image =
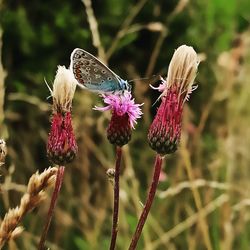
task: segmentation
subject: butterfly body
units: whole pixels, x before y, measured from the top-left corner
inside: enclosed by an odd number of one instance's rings
[[[118,92],[126,90],[130,90],[131,86],[124,80],[117,75],[104,64],[99,60],[91,54],[86,51],[82,49],[75,48],[71,55],[71,59],[70,68],[73,73],[75,78],[80,86],[94,92],[105,93],[114,92]]]

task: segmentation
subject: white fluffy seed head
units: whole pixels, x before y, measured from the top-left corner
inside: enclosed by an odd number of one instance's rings
[[[53,98],[53,104],[54,108],[58,111],[58,109],[65,112],[70,111],[72,105],[72,101],[75,91],[77,82],[76,81],[73,74],[70,70],[65,68],[65,66],[58,66],[58,68],[53,85],[53,89],[51,94]]]
[[[179,88],[179,94],[181,95],[185,94],[185,96],[184,100],[192,90],[192,86],[194,82],[194,80],[196,76],[199,63],[199,60],[197,54],[194,49],[190,46],[183,45],[179,47],[178,47],[173,56],[169,66],[168,73],[166,81],[166,89],[164,92],[168,90],[171,87],[175,85],[178,90]]]

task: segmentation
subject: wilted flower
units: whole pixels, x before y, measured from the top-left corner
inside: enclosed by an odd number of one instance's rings
[[[193,48],[182,44],[175,52],[169,66],[167,78],[157,89],[163,93],[160,96],[162,102],[158,110],[153,122],[150,127],[148,135],[149,145],[158,153],[162,155],[169,154],[175,152],[180,141],[183,106],[189,95],[196,87],[193,86],[194,80],[196,76],[197,68],[199,63],[197,55]]]
[[[95,107],[95,110],[103,111],[110,110],[112,111],[112,115],[107,131],[107,137],[111,144],[114,144],[121,147],[129,142],[131,138],[131,134],[137,119],[140,118],[142,113],[140,107],[143,104],[135,104],[130,92],[127,91],[123,93],[123,95],[119,93],[106,95],[102,95],[105,104],[109,104],[105,107]]]
[[[72,101],[74,94],[76,86],[76,81],[71,71],[67,69],[63,66],[58,66],[57,73],[53,85],[53,90],[51,90],[51,94],[53,99],[53,110],[51,130],[49,134],[47,146],[47,153],[50,160],[54,163],[59,165],[63,165],[72,161],[75,157],[77,153],[77,146],[73,130],[72,123],[71,115]]]

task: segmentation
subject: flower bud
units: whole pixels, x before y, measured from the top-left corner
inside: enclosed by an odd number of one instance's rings
[[[132,129],[129,120],[128,114],[125,113],[124,115],[120,116],[113,112],[110,122],[107,129],[107,137],[110,143],[120,147],[126,144],[130,141],[132,132]]]
[[[64,113],[66,114],[57,113],[53,115],[51,129],[48,140],[47,149],[47,154],[49,159],[54,163],[60,165],[64,165],[71,162],[75,157],[77,153],[78,150],[75,138],[73,131],[71,117],[71,112]]]
[[[176,91],[171,89],[167,94],[167,95],[162,98],[162,102],[158,110],[153,122],[150,127],[148,135],[148,139],[150,147],[154,150],[161,155],[170,154],[175,152],[179,143],[181,134],[181,123],[183,106],[178,102],[178,95]]]

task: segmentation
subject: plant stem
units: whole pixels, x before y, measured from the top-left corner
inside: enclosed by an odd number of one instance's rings
[[[162,162],[162,158],[161,156],[157,154],[154,167],[154,172],[152,180],[151,185],[146,202],[144,208],[142,212],[138,223],[134,234],[131,241],[129,248],[129,250],[135,250],[139,239],[141,235],[142,230],[145,223],[152,204],[154,199],[158,183],[161,170]]]
[[[117,146],[116,151],[116,163],[115,167],[114,186],[114,194],[113,213],[113,218],[112,233],[110,245],[110,250],[114,250],[115,248],[117,235],[118,229],[118,222],[119,204],[119,181],[120,171],[121,159],[122,151],[121,147]]]
[[[39,243],[38,250],[44,250],[44,246],[47,235],[51,221],[56,204],[57,200],[61,187],[64,175],[64,171],[65,167],[63,166],[59,166],[58,169],[57,173],[55,187],[52,196],[49,209],[46,220],[46,223],[43,230],[41,238]]]

